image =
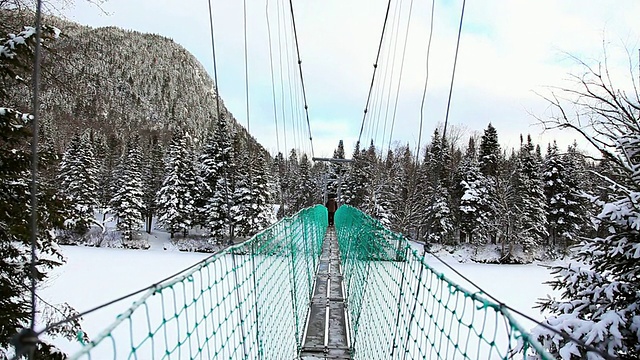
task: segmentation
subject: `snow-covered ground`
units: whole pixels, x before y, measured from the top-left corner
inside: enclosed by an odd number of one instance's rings
[[[130,250],[120,249],[64,246],[63,251],[67,258],[67,263],[56,271],[47,285],[40,293],[43,298],[53,303],[67,302],[79,311],[83,311],[133,291],[150,285],[188,266],[205,258],[211,254],[177,252],[173,250],[162,250],[166,247],[157,240],[151,242],[152,246],[150,250]],[[470,263],[460,263],[451,256],[445,256],[444,260],[485,290],[512,307],[538,319],[544,318],[537,309],[532,309],[538,299],[550,293],[550,288],[542,283],[551,279],[548,270],[539,264],[523,265],[493,265]],[[94,337],[115,320],[117,315],[129,308],[139,295],[111,306],[84,317],[83,326],[89,337]],[[428,258],[429,264],[466,288],[472,290],[472,286],[454,274],[436,259]],[[73,351],[78,349],[78,345],[57,341],[64,351]],[[521,324],[528,329],[534,325],[522,319]]]

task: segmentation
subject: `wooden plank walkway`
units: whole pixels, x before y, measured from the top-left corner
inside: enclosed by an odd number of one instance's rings
[[[347,320],[343,289],[339,250],[334,226],[330,226],[326,233],[316,277],[315,285],[307,327],[299,359],[309,360],[322,359],[351,359],[349,348],[350,346],[347,329]]]

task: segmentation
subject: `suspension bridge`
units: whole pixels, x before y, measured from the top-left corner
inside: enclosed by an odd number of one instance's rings
[[[244,243],[227,248],[168,280],[151,287],[110,325],[75,354],[72,359],[410,359],[551,359],[516,321],[504,306],[486,299],[482,293],[468,291],[431,268],[400,234],[391,232],[374,219],[352,207],[342,205],[336,213],[335,227],[327,226],[327,208],[318,205],[281,220]]]

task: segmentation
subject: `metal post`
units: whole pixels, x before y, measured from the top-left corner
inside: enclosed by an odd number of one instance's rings
[[[254,290],[255,312],[256,332],[256,344],[258,347],[258,359],[261,359],[262,348],[261,344],[260,333],[259,311],[258,302],[258,289],[256,276],[257,272],[255,261],[256,254],[257,252],[255,248],[256,242],[255,240],[251,242],[252,269],[253,282]]]
[[[295,252],[293,244],[293,240],[291,237],[291,232],[288,225],[285,225],[285,237],[289,242],[290,246],[291,262],[290,260],[291,271],[290,282],[292,291],[291,292],[292,301],[293,309],[293,317],[295,328],[295,333],[296,347],[298,354],[301,349],[301,344],[299,334],[299,325],[297,315],[297,289],[295,275]],[[287,221],[291,221],[288,218]]]
[[[243,350],[244,359],[247,359],[246,336],[244,326],[244,319],[242,314],[242,310],[240,294],[240,285],[238,281],[236,256],[234,248],[231,252],[232,256],[232,261],[233,269],[235,284],[236,284],[235,288],[237,305],[241,330]]]

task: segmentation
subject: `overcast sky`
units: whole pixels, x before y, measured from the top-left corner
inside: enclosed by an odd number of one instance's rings
[[[589,0],[483,0],[467,1],[449,120],[449,125],[470,131],[483,131],[489,122],[493,123],[504,146],[518,146],[520,133],[530,133],[542,145],[555,138],[564,147],[577,136],[572,133],[542,133],[533,115],[544,116],[547,106],[534,92],[544,92],[546,86],[561,85],[570,72],[579,71],[567,53],[592,62],[602,59],[605,44],[613,71],[624,80],[630,79],[627,49],[632,53],[632,67],[638,68],[640,0],[603,1]],[[330,156],[339,139],[344,139],[349,155],[359,133],[387,2],[382,0],[299,0],[294,3],[315,156]],[[288,91],[289,83],[297,85],[299,80],[293,57],[288,0],[247,0],[250,119],[250,132],[272,152],[295,146],[310,151],[305,131],[300,124],[302,112],[302,101]],[[363,138],[368,143],[370,139],[387,150],[397,94],[393,140],[417,146],[421,101],[426,72],[426,52],[429,33],[431,0],[393,0],[375,86]],[[111,25],[170,37],[190,51],[212,73],[212,61],[207,0],[110,0],[100,9],[82,1],[64,12],[69,19],[94,27]],[[247,124],[244,78],[243,2],[239,0],[213,0],[220,92],[227,106],[242,125]],[[436,0],[428,86],[424,111],[423,145],[438,124],[444,122],[462,0]],[[267,24],[267,7],[271,34],[276,94],[276,111],[274,117]],[[408,32],[402,79],[400,73],[405,37]],[[279,134],[277,138],[274,118],[278,118]]]

